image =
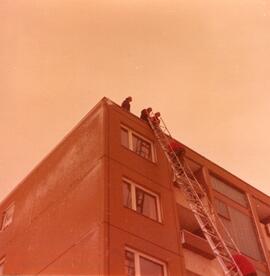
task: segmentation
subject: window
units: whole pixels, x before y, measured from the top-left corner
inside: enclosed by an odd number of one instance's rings
[[[145,189],[134,183],[126,179],[123,179],[123,194],[124,206],[134,210],[135,211],[145,216],[157,221],[161,222],[161,217],[159,197],[158,195],[150,191]]]
[[[159,276],[167,276],[166,265],[162,262],[133,250],[128,248],[125,252],[125,275],[128,276],[148,276],[152,275]]]
[[[228,205],[217,199],[215,199],[215,205],[220,216],[221,220],[228,231],[238,246],[241,252],[248,256],[252,257],[253,259],[260,260],[264,260],[261,252],[259,243],[257,237],[257,235],[253,221],[251,217],[243,213],[237,209]],[[227,237],[224,235],[225,239]]]
[[[12,223],[13,219],[14,212],[15,208],[15,205],[14,204],[10,205],[3,213],[2,218],[2,223],[1,230],[4,230],[5,229]]]
[[[224,202],[219,200],[215,198],[214,201],[215,206],[217,210],[217,213],[224,218],[229,219],[230,221],[230,216],[229,211],[227,206]]]
[[[4,275],[4,266],[5,258],[1,258],[3,259],[0,259],[0,275]]]
[[[224,182],[217,178],[213,176],[211,176],[211,182],[214,190],[215,190],[224,195],[228,197],[239,204],[245,207],[247,207],[247,202],[246,195],[242,192]]]
[[[125,147],[133,151],[142,157],[146,159],[150,160],[154,162],[155,160],[154,156],[153,143],[132,130],[125,127],[121,126],[121,144]]]

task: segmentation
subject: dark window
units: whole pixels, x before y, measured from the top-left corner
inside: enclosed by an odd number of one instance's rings
[[[133,134],[132,137],[133,151],[144,158],[152,160],[151,144],[148,142],[137,136]]]
[[[128,131],[126,129],[122,128],[121,129],[121,144],[126,147],[129,148],[129,142]]]
[[[129,208],[132,208],[132,204],[131,191],[131,184],[126,182],[123,182],[123,190],[124,206],[125,206]]]
[[[148,275],[162,276],[164,275],[163,266],[155,262],[150,260],[143,257],[140,257],[140,264],[141,276],[150,276]]]
[[[123,126],[121,128],[121,144],[125,147],[131,150],[140,156],[146,159],[150,160],[154,162],[155,161],[153,147],[153,143],[135,132],[134,131]]]
[[[159,261],[138,252],[132,250],[132,251],[128,249],[128,250],[125,251],[125,270],[126,276],[166,276],[167,274],[166,269],[166,265],[163,263]]]
[[[135,276],[135,258],[134,253],[126,250],[125,253],[125,272],[127,276]]]
[[[138,188],[136,188],[136,208],[137,212],[142,214],[152,219],[156,220],[158,219],[157,208],[157,198]]]
[[[150,191],[145,189],[134,183],[128,180],[124,179],[123,180],[123,202],[124,206],[134,210],[134,211],[141,214],[154,220],[161,221],[161,215],[159,197],[158,195]]]

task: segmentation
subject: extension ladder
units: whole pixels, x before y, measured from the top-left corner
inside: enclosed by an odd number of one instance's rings
[[[209,201],[206,193],[194,175],[189,165],[184,159],[180,161],[178,157],[173,150],[170,143],[173,139],[163,120],[161,119],[160,123],[155,123],[151,118],[149,113],[148,120],[149,124],[154,132],[156,138],[167,158],[174,173],[175,181],[184,194],[189,206],[195,217],[203,233],[211,248],[223,271],[225,276],[243,276],[232,256],[232,252],[235,254],[240,252],[229,233],[217,215],[212,211],[214,210],[210,201]],[[230,241],[225,241],[223,237],[224,234]],[[202,201],[203,196],[207,203]]]

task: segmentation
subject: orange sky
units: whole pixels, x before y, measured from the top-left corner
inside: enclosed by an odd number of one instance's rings
[[[137,114],[144,106],[150,106],[161,112],[173,135],[182,142],[264,192],[270,194],[270,168],[270,141],[269,137],[270,97],[270,4],[268,0],[130,0],[126,1],[114,0],[48,0],[44,1],[28,0],[0,0],[0,130],[0,200],[31,171],[34,167],[92,107],[105,95],[119,104],[126,95],[133,95],[132,111]]]

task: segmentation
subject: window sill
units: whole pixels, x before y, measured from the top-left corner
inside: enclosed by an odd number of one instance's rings
[[[124,208],[129,210],[138,215],[141,217],[142,217],[151,221],[155,223],[157,223],[161,225],[164,225],[164,223],[161,219],[161,221],[153,219],[141,213],[140,213],[133,209],[126,206],[123,206]]]
[[[122,145],[122,147],[128,151],[133,153],[133,155],[134,153],[136,157],[137,156],[150,163],[157,166],[157,161],[156,160],[154,161],[150,159],[148,159],[138,154],[134,151],[125,146]]]

